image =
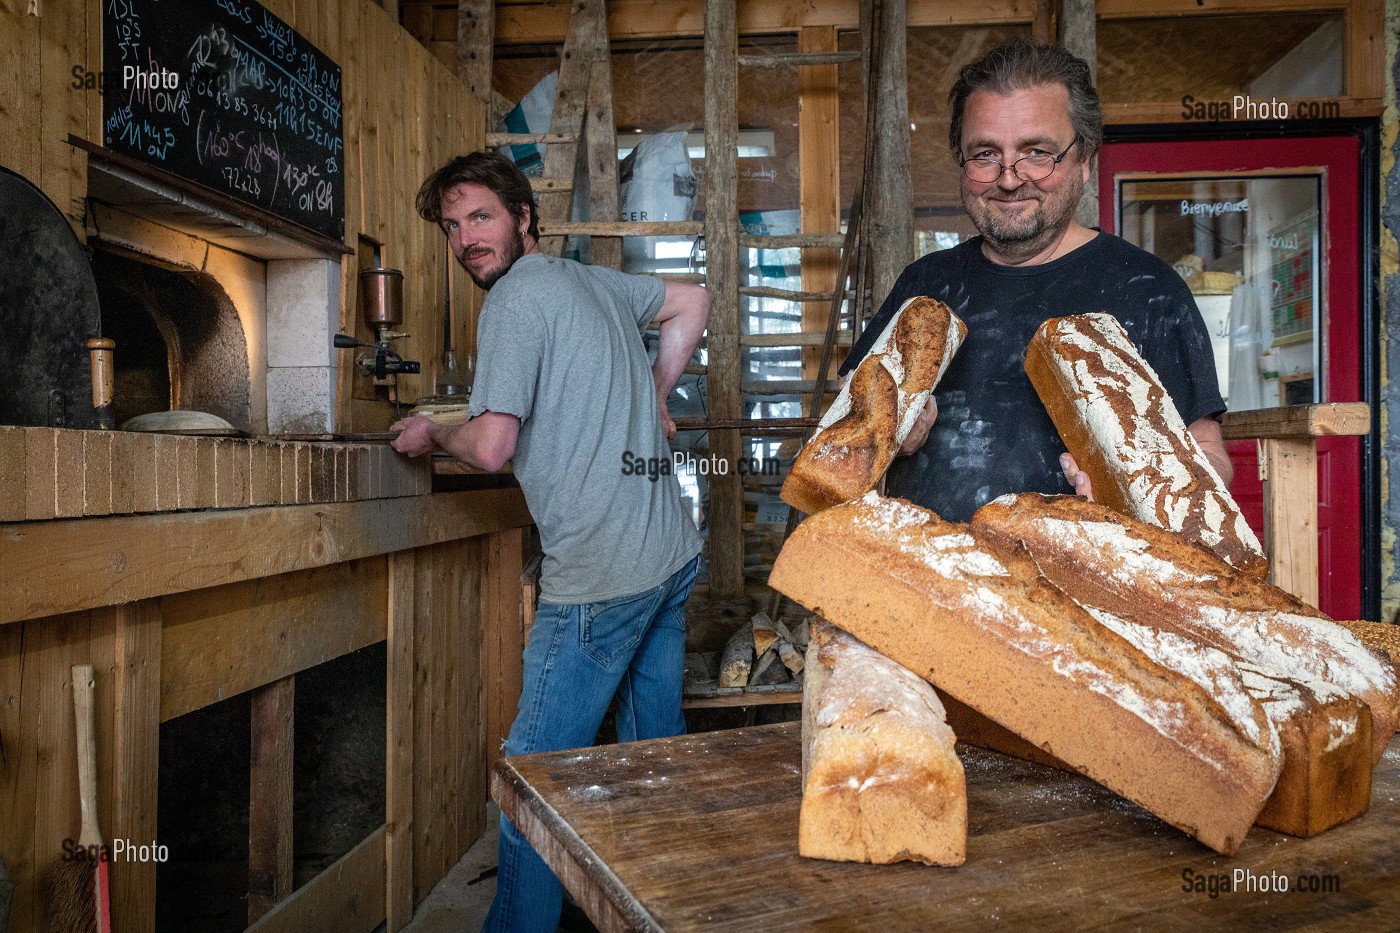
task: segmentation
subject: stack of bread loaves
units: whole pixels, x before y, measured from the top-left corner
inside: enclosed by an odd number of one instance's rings
[[[1031,743],[1222,852],[1235,852],[1272,790],[1281,765],[1276,738],[1258,706],[1236,677],[1218,669],[1217,694],[1158,662],[1089,613],[1042,576],[1021,547],[999,549],[967,526],[943,522],[930,511],[872,494],[807,519],[786,544],[769,578],[772,586]]]
[[[965,525],[945,522],[929,510],[871,492],[905,434],[914,391],[929,392],[961,339],[962,325],[942,306],[907,305],[875,347],[896,361],[910,359],[913,321],[946,315],[936,368],[924,361],[917,384],[872,352],[801,455],[782,497],[811,515],[785,544],[769,576],[771,586],[840,628],[813,637],[804,703],[804,786],[799,849],[807,856],[874,861],[908,858],[945,864],[960,863],[965,842],[966,790],[952,750],[950,722],[961,739],[1085,774],[1223,853],[1234,853],[1254,822],[1302,837],[1366,812],[1372,771],[1400,724],[1400,638],[1355,622],[1349,630],[1262,579],[1268,570],[1257,539],[1156,377],[1114,317],[1094,313],[1049,321],[1038,331],[1027,353],[1025,367],[1068,449],[1091,478],[1097,503],[1069,496],[1007,495],[986,504]],[[891,817],[903,805],[917,820]]]

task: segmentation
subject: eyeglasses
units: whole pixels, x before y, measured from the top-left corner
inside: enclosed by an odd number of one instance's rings
[[[1010,170],[1016,178],[1022,181],[1037,181],[1048,177],[1076,143],[1077,139],[1069,144],[1059,155],[1053,157],[1045,153],[1035,153],[1021,158],[1008,165],[1004,165],[1000,161],[988,159],[960,157],[959,164],[966,176],[971,180],[981,183],[993,183],[999,181],[1005,171]]]

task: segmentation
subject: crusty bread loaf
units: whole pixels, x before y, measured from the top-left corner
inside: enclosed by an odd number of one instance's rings
[[[1162,529],[1074,496],[1005,495],[980,508],[971,521],[975,531],[1002,547],[1025,545],[1047,578],[1086,603],[1155,628],[1176,632],[1284,677],[1301,682],[1320,681],[1361,699],[1369,706],[1373,723],[1373,761],[1379,761],[1400,717],[1400,694],[1394,669],[1349,631],[1280,589],[1237,573],[1212,553]]]
[[[1251,694],[1259,699],[1278,733],[1283,752],[1283,767],[1274,790],[1256,824],[1297,836],[1308,837],[1365,813],[1370,803],[1372,776],[1372,718],[1369,706],[1360,699],[1323,682],[1288,678],[1241,661],[1238,667]]]
[[[1103,626],[1039,574],[1030,558],[999,559],[963,526],[944,523],[926,509],[872,495],[809,517],[786,543],[772,571],[769,584],[995,721],[1222,853],[1236,850],[1272,789],[1278,760],[1242,733],[1218,703],[1193,682],[1158,665],[1124,639]]]
[[[1207,547],[1242,572],[1263,579],[1268,567],[1260,544],[1222,480],[1190,433],[1156,374],[1135,349],[1122,325],[1109,314],[1093,313],[1048,320],[1039,328],[1027,351],[1024,368],[1071,455],[1090,478],[1095,499],[1123,513],[1176,532]]]
[[[1266,673],[1250,665],[1239,664],[1240,675],[1251,696],[1258,701],[1278,734],[1283,764],[1271,795],[1255,824],[1305,838],[1365,813],[1368,808],[1371,788],[1371,736],[1369,707],[1356,698],[1335,691],[1331,686],[1314,682],[1312,686]],[[960,741],[1051,767],[1074,770],[1054,756],[1028,742],[950,696],[942,694],[948,721]]]
[[[940,301],[918,296],[906,302],[888,324],[821,419],[816,431],[800,452],[781,490],[781,499],[809,515],[861,495],[877,486],[965,336],[967,327]]]
[[[1193,680],[1216,698],[1251,737],[1264,731],[1275,754],[1281,754],[1282,766],[1272,794],[1256,820],[1256,824],[1299,836],[1310,836],[1364,813],[1369,805],[1371,778],[1371,719],[1367,704],[1325,683],[1291,680],[1235,659],[1224,652],[1174,632],[1153,628],[1088,605],[1084,606],[1098,620],[1133,643],[1160,664]],[[1093,561],[1095,554],[1081,552],[1080,560]]]
[[[1396,669],[1398,678],[1400,678],[1400,624],[1378,622],[1363,620],[1336,620],[1337,624],[1349,629],[1356,636],[1370,649],[1387,657]]]
[[[953,749],[955,740],[933,688],[907,670],[827,622],[812,626],[806,662],[803,704],[803,793],[799,823],[799,851],[802,856],[845,861],[880,863],[910,860],[942,865],[962,865],[966,855],[967,799],[963,769]]]

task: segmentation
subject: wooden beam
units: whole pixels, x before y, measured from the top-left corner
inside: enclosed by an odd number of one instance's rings
[[[841,249],[844,244],[844,236],[839,233],[807,233],[780,235],[741,234],[738,237],[738,245],[745,247],[763,249],[808,248]]]
[[[830,27],[849,31],[859,28],[859,0],[741,0],[737,5],[737,32],[741,35],[759,35],[797,31],[806,27]],[[663,3],[652,0],[612,0],[607,30],[612,39],[699,37],[704,34],[704,0],[673,0]],[[908,0],[908,24],[912,27],[1032,23],[1036,13],[1036,0],[1008,0],[991,5],[979,0]],[[568,5],[563,3],[497,3],[496,44],[561,43],[567,34]]]
[[[543,222],[539,223],[542,236],[588,235],[595,237],[656,236],[697,236],[704,230],[704,223],[696,221],[653,221],[633,222],[611,221],[557,221]]]
[[[599,44],[606,42],[606,13],[600,0],[575,0],[568,5],[571,12],[560,65],[550,128],[550,134],[582,136],[593,61]],[[549,145],[544,155],[543,176],[551,178],[574,178],[577,168],[578,144],[565,142]],[[546,192],[538,196],[539,218],[553,222],[571,220],[572,193]],[[546,233],[542,222],[540,248],[546,255],[561,256],[566,242],[564,237]]]
[[[293,891],[293,789],[295,676],[289,676],[255,689],[251,695],[251,726],[248,882],[248,924],[253,925]]]
[[[8,574],[7,597],[0,605],[0,624],[243,581],[527,525],[532,523],[519,489],[502,489],[347,503],[105,518],[0,525],[0,563]]]
[[[155,839],[157,834],[157,797],[159,762],[159,733],[153,726],[159,716],[162,622],[157,602],[147,601],[92,611],[91,661],[97,670],[98,737],[99,769],[104,778],[99,790],[99,806],[103,812],[101,824],[108,839]],[[111,874],[113,928],[128,930],[155,929],[156,863],[130,862]],[[34,625],[48,626],[56,623],[47,619]]]
[[[1056,21],[1059,42],[1068,51],[1082,59],[1087,63],[1091,75],[1097,85],[1097,49],[1095,0],[1057,0],[1058,6]],[[1074,218],[1085,227],[1094,227],[1099,225],[1098,171],[1096,153],[1090,164],[1090,175],[1084,186]],[[1077,158],[1084,157],[1082,151]]]
[[[838,69],[837,65],[806,66],[799,70],[799,200],[801,233],[839,233],[840,213],[840,155]],[[803,250],[801,262],[802,287],[804,292],[825,294],[826,305],[804,305],[802,312],[802,330],[824,335],[831,293],[837,286],[839,255],[835,250]],[[804,53],[832,52],[838,49],[837,29],[831,26],[801,28],[798,38],[799,50]],[[820,340],[803,353],[802,378],[815,379],[820,355]]]
[[[585,156],[589,181],[589,218],[595,221],[613,222],[619,219],[619,178],[616,135],[613,106],[611,66],[606,39],[601,42],[591,69],[585,129],[587,139]],[[619,237],[595,237],[590,241],[589,264],[620,270],[622,263],[622,243]]]
[[[1382,98],[1385,94],[1385,49],[1386,17],[1384,0],[1352,0],[1346,15],[1346,62],[1345,66],[1346,94],[1352,98]]]
[[[876,109],[876,123],[873,177],[865,180],[867,193],[873,192],[869,222],[869,249],[872,256],[870,290],[878,304],[891,292],[899,275],[914,258],[913,202],[909,195],[912,185],[908,104],[905,0],[884,0],[881,6],[878,72],[875,92],[871,98]]]
[[[712,303],[708,328],[709,414],[714,419],[736,419],[741,417],[738,230],[737,175],[737,72],[738,40],[735,0],[705,0],[704,13],[706,179],[706,273],[711,287]],[[709,524],[710,590],[717,596],[739,595],[743,587],[743,508],[740,477],[733,471],[711,478]],[[711,450],[725,462],[737,462],[743,441],[736,430],[711,431]]]
[[[1253,0],[1097,0],[1097,15],[1100,20],[1115,19],[1137,19],[1182,16],[1208,16],[1214,14],[1245,13],[1255,14],[1312,12],[1343,9],[1355,4],[1356,0]]]
[[[384,558],[372,557],[335,565],[165,597],[160,602],[164,622],[161,665],[160,718],[162,722],[237,694],[258,688],[385,639],[386,568]],[[267,605],[282,607],[278,613],[268,613]]]
[[[337,933],[370,933],[385,920],[385,829],[381,826],[342,858],[308,882],[247,930],[246,933],[303,933],[310,930],[333,930]]]
[[[457,33],[457,76],[475,96],[489,106],[492,100],[492,75],[496,20],[493,0],[458,0]]]
[[[489,148],[494,148],[509,145],[532,143],[542,143],[546,144],[570,142],[575,143],[579,142],[579,136],[575,134],[529,133],[509,133],[505,132],[497,133],[487,133],[485,145]]]
[[[1222,420],[1222,433],[1226,440],[1336,436],[1358,436],[1370,433],[1371,423],[1370,406],[1363,402],[1301,405],[1227,413]]]
[[[502,747],[515,716],[522,688],[523,652],[529,627],[533,620],[533,599],[525,600],[524,588],[528,586],[533,592],[533,581],[523,581],[522,554],[523,533],[518,529],[492,534],[487,547],[486,581],[482,592],[481,616],[483,621],[482,681],[485,686],[482,716],[484,728],[483,780],[489,780],[489,770],[503,756]]]
[[[403,551],[388,556],[386,676],[386,801],[385,852],[387,881],[386,904],[386,925],[388,933],[395,933],[410,922],[415,902],[413,880],[414,820],[414,685],[415,555],[413,551]],[[453,664],[461,664],[463,659],[451,659]]]
[[[1263,440],[1264,484],[1264,535],[1269,563],[1269,582],[1289,592],[1311,606],[1316,606],[1318,599],[1318,543],[1316,523],[1318,496],[1316,442],[1310,438],[1278,438]]]
[[[1039,43],[1050,43],[1054,41],[1056,34],[1055,11],[1055,0],[1037,0],[1035,14],[1031,25],[1032,33],[1032,40]]]

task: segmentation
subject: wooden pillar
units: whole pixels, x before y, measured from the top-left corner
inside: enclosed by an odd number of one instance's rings
[[[704,28],[705,74],[705,216],[706,276],[712,296],[708,333],[709,415],[712,420],[731,420],[741,418],[739,323],[739,285],[737,177],[737,96],[738,42],[735,0],[706,0]],[[743,593],[743,497],[741,479],[736,469],[730,469],[726,475],[711,477],[709,517],[710,592],[712,596],[731,597]],[[710,437],[712,453],[733,465],[741,454],[741,439],[737,429],[711,430]]]
[[[504,756],[501,748],[516,714],[522,685],[523,652],[528,621],[533,619],[533,605],[528,620],[522,598],[522,540],[525,530],[516,528],[491,534],[486,545],[486,577],[482,592],[481,616],[483,621],[482,681],[485,686],[485,700],[482,711],[485,773],[483,787],[489,786],[490,769]]]
[[[292,893],[293,877],[293,784],[295,675],[274,681],[251,692],[250,795],[249,809],[248,922],[251,926]]]
[[[840,161],[838,65],[827,64],[799,66],[799,144],[800,220],[802,233],[839,233],[840,215]],[[802,252],[802,290],[812,292],[832,291],[836,286],[839,258],[837,250],[807,249]],[[837,31],[834,26],[803,27],[799,33],[799,53],[838,51]],[[830,308],[827,303],[805,302],[802,306],[802,331],[821,332],[825,327]],[[821,353],[820,346],[803,349],[802,380],[816,380]],[[839,365],[841,355],[833,356],[835,365]]]
[[[488,115],[492,101],[493,50],[495,31],[494,0],[458,0],[457,54],[457,75],[475,96],[487,104]],[[494,123],[486,129],[495,128]]]
[[[96,701],[101,825],[106,839],[157,841],[161,647],[161,613],[156,599],[93,610],[91,655],[96,677]],[[155,929],[156,863],[124,862],[110,873],[113,929],[148,932]]]
[[[415,551],[407,550],[388,555],[388,579],[386,665],[386,813],[385,842],[386,884],[385,906],[387,932],[394,933],[412,920],[414,902],[414,798],[415,564]]]
[[[1261,441],[1264,476],[1264,521],[1269,563],[1269,582],[1287,591],[1311,606],[1317,606],[1319,591],[1317,519],[1318,490],[1316,438],[1311,437],[1268,438]]]
[[[607,38],[604,32],[591,67],[586,122],[586,154],[589,182],[589,220],[614,222],[619,220],[619,197],[617,143],[613,106],[611,65]],[[622,237],[592,237],[590,245],[590,264],[621,270],[622,262]]]
[[[878,24],[880,59],[873,104],[876,109],[876,132],[872,177],[865,180],[872,192],[869,246],[872,254],[871,285],[873,303],[877,308],[892,289],[898,276],[914,257],[913,206],[908,106],[906,17],[904,0],[885,0],[875,6],[880,12]]]
[[[565,180],[572,185],[578,165],[579,139],[583,130],[593,64],[599,43],[607,44],[606,15],[602,0],[575,0],[561,62],[550,129],[552,134],[573,136],[575,141],[550,143],[545,152],[543,172],[545,178]],[[556,221],[570,221],[573,193],[571,189],[562,191],[540,193],[538,199],[540,218]],[[563,236],[543,236],[540,243],[541,252],[553,256],[561,256],[567,238]]]
[[[1086,61],[1097,84],[1096,25],[1095,0],[1059,0],[1060,4],[1057,21],[1060,42],[1068,51]],[[1099,224],[1098,173],[1098,164],[1096,155],[1090,167],[1090,174],[1076,213],[1076,220],[1086,226],[1093,227]]]

